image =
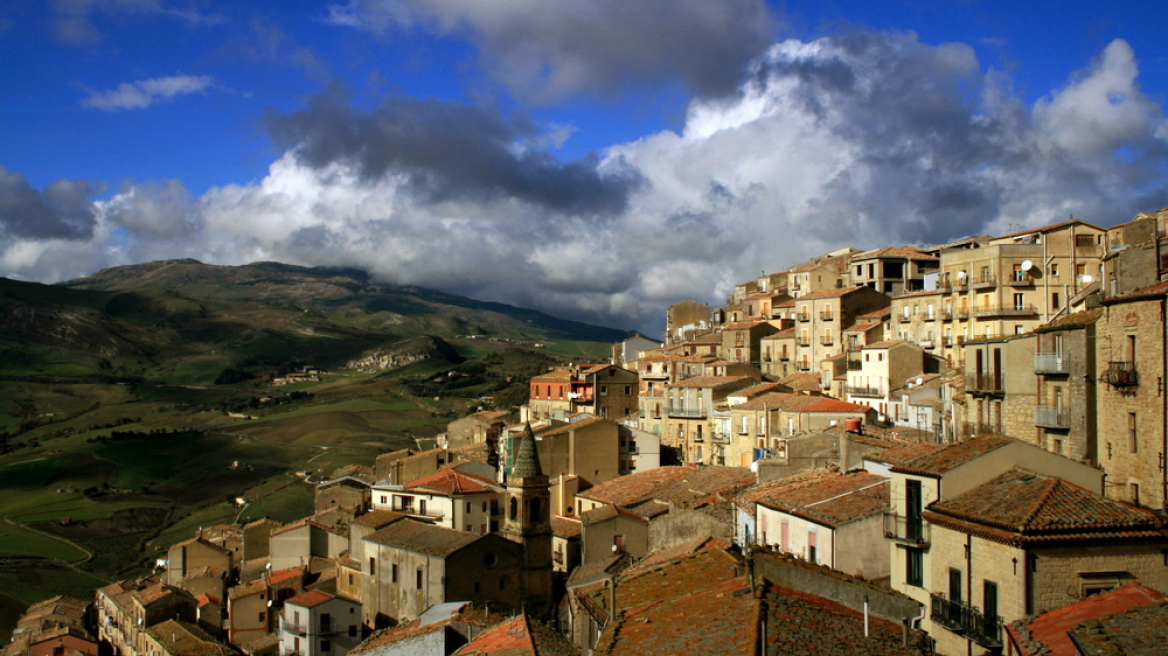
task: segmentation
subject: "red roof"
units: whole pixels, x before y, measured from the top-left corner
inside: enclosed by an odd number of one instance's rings
[[[506,653],[510,656],[514,655],[529,654],[535,656],[536,652],[530,626],[525,615],[522,615],[501,623],[482,633],[454,653],[461,655],[468,654],[480,654],[485,655]]]
[[[825,398],[815,404],[808,407],[804,408],[803,412],[836,413],[865,413],[871,409],[867,406],[851,403],[837,399]]]
[[[306,608],[312,608],[337,598],[332,595],[317,590],[313,590],[298,595],[287,600],[286,603]]]
[[[497,490],[498,486],[495,482],[487,478],[464,472],[453,467],[444,467],[436,472],[413,481],[404,487],[409,490],[425,489],[425,490],[449,495],[490,493]]]
[[[1041,653],[1051,656],[1077,656],[1079,653],[1068,633],[1084,621],[1125,612],[1133,608],[1148,606],[1168,597],[1164,594],[1135,581],[1117,589],[1082,600],[1043,614],[1028,621],[1019,620],[1006,627],[1015,643],[1021,647],[1023,656]],[[1019,638],[1024,626],[1029,634],[1029,640]]]

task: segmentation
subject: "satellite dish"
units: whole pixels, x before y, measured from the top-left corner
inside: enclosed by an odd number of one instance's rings
[[[957,275],[959,279],[965,279],[966,275],[966,271],[959,271]]]
[[[922,384],[923,380],[923,378],[921,377],[917,377],[915,380],[915,384],[919,386],[920,385]]]
[[[1024,271],[1030,271],[1034,264],[1029,260],[1025,260],[1021,265],[1021,269]]]
[[[1093,282],[1093,278],[1092,276],[1088,274],[1089,275],[1084,275],[1082,278],[1082,282],[1085,284],[1089,284]]]

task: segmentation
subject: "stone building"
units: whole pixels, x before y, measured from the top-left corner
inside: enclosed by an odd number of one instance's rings
[[[702,376],[681,381],[667,389],[665,415],[661,444],[674,450],[680,462],[704,463],[709,456],[712,462],[719,445],[712,442],[716,428],[715,415],[716,405],[724,403],[727,395],[753,385],[757,380],[744,376],[726,377]]]
[[[930,596],[930,611],[924,625],[937,642],[937,653],[954,655],[1000,650],[1004,644],[1003,624],[1052,610],[1076,600],[1138,580],[1158,590],[1168,586],[1168,569],[1162,564],[1168,539],[1154,514],[1127,506],[1056,477],[1016,468],[965,492],[929,506],[922,515],[931,528],[930,567],[931,581],[924,586]]]
[[[730,323],[723,326],[721,333],[723,340],[720,354],[722,359],[730,362],[747,363],[761,369],[762,358],[763,354],[760,344],[760,339],[780,331],[777,327],[768,321],[760,320],[749,320]]]
[[[1123,295],[1105,298],[1096,327],[1098,386],[1098,463],[1107,473],[1107,497],[1157,510],[1164,510],[1168,477],[1164,463],[1167,454],[1165,424],[1166,336],[1168,329],[1168,281]]]
[[[667,345],[683,342],[713,330],[710,307],[695,301],[684,301],[670,306],[667,310],[665,333]]]
[[[533,421],[543,419],[563,419],[569,415],[584,412],[617,421],[635,414],[640,410],[638,401],[640,382],[637,372],[606,364],[585,364],[549,372],[531,379],[528,403],[521,408],[521,421]]]
[[[827,357],[846,352],[843,335],[845,330],[855,323],[857,317],[890,306],[889,297],[868,287],[861,286],[814,292],[800,296],[796,301],[796,321],[795,368],[800,371],[818,372],[820,363]]]
[[[852,285],[863,285],[891,296],[923,290],[925,274],[937,270],[939,266],[938,257],[911,246],[882,248],[852,255],[850,263]]]

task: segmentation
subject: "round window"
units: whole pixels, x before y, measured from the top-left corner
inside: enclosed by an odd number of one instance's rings
[[[498,562],[498,557],[493,553],[486,553],[483,558],[483,562],[486,567],[490,568],[495,566]]]

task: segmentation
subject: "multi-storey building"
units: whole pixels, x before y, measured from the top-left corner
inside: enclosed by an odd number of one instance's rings
[[[1058,318],[1036,330],[1033,370],[1036,377],[1036,404],[1034,408],[1035,435],[1018,435],[1046,449],[1073,459],[1094,463],[1098,463],[1097,440],[1097,416],[1098,382],[1096,352],[1097,343],[1096,324],[1103,310],[1094,309]]]
[[[852,255],[850,264],[852,285],[864,285],[891,296],[923,290],[925,274],[938,270],[938,257],[911,246],[883,248]]]
[[[638,411],[639,378],[636,372],[607,364],[587,364],[552,371],[531,379],[528,404],[521,409],[521,421],[531,421],[541,419],[562,419],[568,415],[584,412],[616,420],[627,417]]]
[[[941,293],[944,350],[941,354],[956,365],[960,365],[961,344],[968,339],[1023,334],[1050,320],[1065,309],[1070,299],[1090,285],[1101,275],[1104,229],[1081,221],[1073,220],[995,239],[978,248],[958,248],[942,250],[937,288]]]
[[[795,348],[796,330],[793,326],[761,338],[758,343],[762,354],[760,368],[763,374],[777,379],[785,377],[795,372],[794,358]]]
[[[943,306],[941,293],[935,290],[907,293],[893,298],[891,302],[892,339],[905,340],[918,345],[928,353],[940,356],[944,351],[942,336],[944,327],[941,310]]]
[[[715,412],[717,404],[724,403],[727,395],[755,384],[758,379],[745,376],[717,377],[712,376],[702,376],[681,381],[666,391],[666,424],[661,439],[662,446],[674,449],[680,461],[688,463],[709,463],[719,456],[724,457],[724,444],[715,444],[713,440],[716,429]]]
[[[847,371],[847,401],[874,408],[889,421],[895,422],[900,419],[896,410],[899,406],[893,404],[894,397],[905,385],[909,378],[924,373],[924,354],[920,346],[906,341],[897,340],[866,345],[860,352],[860,368]]]
[[[721,329],[722,343],[721,358],[728,361],[751,364],[761,369],[763,352],[761,348],[760,340],[779,331],[778,327],[767,321],[759,320],[729,323]]]
[[[1166,414],[1164,385],[1166,380],[1166,335],[1168,331],[1168,281],[1126,294],[1105,298],[1096,327],[1098,386],[1098,463],[1108,474],[1107,496],[1133,504],[1159,510],[1165,509],[1168,483],[1165,461],[1168,445],[1165,427]]]
[[[820,363],[827,357],[844,352],[843,332],[856,322],[857,317],[890,305],[889,297],[868,287],[852,287],[848,288],[814,292],[802,296],[796,300],[796,341],[795,366],[798,371],[818,372]]]
[[[1000,433],[1034,442],[1034,408],[1037,397],[1036,381],[1033,370],[1033,358],[1035,351],[1034,334],[1013,337],[997,337],[973,341],[966,344],[964,361],[966,405],[966,423],[963,434]]]
[[[280,627],[280,653],[289,656],[318,656],[331,655],[342,656],[362,641],[361,622],[361,605],[351,600],[321,591],[311,589],[285,601]]]

